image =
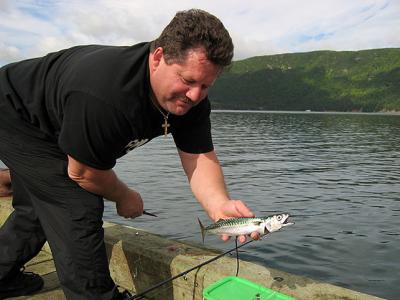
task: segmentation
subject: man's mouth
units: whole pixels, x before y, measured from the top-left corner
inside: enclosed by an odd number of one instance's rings
[[[192,105],[193,107],[193,104],[191,100],[187,98],[179,98],[178,100],[183,103],[191,107]]]

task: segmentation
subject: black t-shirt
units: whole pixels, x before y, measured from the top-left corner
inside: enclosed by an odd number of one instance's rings
[[[0,69],[0,92],[4,101],[11,105],[22,119],[31,123],[57,142],[64,152],[81,162],[98,169],[111,169],[115,164],[117,159],[133,149],[164,133],[162,126],[164,118],[152,103],[149,97],[150,84],[148,67],[149,43],[142,43],[132,46],[103,46],[97,45],[79,46],[51,53],[43,57],[10,64]],[[203,153],[213,150],[210,126],[210,104],[208,99],[205,99],[183,116],[170,115],[168,120],[171,125],[169,129],[178,148],[183,151],[191,153]]]

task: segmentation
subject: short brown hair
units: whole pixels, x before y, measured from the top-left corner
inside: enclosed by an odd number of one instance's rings
[[[184,61],[188,50],[198,47],[204,47],[208,60],[217,65],[223,67],[230,66],[233,55],[233,46],[231,38],[228,32],[220,20],[213,15],[205,11],[198,9],[191,9],[184,11],[179,11],[171,21],[164,29],[159,37],[151,43],[151,53],[158,47],[163,47],[165,60],[167,64]]]

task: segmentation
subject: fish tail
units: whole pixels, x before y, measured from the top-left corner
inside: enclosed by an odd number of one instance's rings
[[[205,228],[201,222],[199,218],[198,217],[198,221],[200,226],[202,238],[203,245],[204,244],[204,240],[206,232]]]

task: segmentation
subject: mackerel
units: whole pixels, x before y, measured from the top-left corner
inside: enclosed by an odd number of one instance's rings
[[[282,213],[284,214],[271,215],[273,216],[255,217],[248,218],[246,217],[242,217],[226,219],[221,219],[205,228],[198,217],[198,220],[201,230],[202,239],[204,244],[204,238],[207,233],[213,234],[235,236],[244,235],[248,235],[254,232],[258,232],[262,236],[268,234],[268,233],[277,231],[284,227],[295,224],[293,222],[289,222],[289,214]]]

